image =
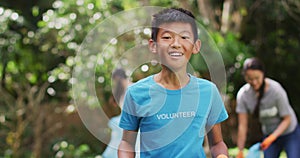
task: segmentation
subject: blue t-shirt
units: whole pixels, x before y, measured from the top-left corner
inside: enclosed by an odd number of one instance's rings
[[[136,130],[140,129],[140,140],[141,146],[140,150],[141,158],[146,157],[175,157],[186,157],[201,158],[206,157],[203,148],[204,135],[210,130],[213,125],[221,122],[228,118],[228,116],[222,100],[217,88],[212,82],[202,79],[200,79],[190,75],[190,81],[184,88],[177,90],[169,90],[162,87],[155,82],[153,75],[141,80],[127,88],[120,124],[120,127],[126,130]]]

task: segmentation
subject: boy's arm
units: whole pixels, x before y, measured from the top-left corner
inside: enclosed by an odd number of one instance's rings
[[[208,139],[211,152],[213,158],[228,158],[228,149],[224,141],[223,141],[221,129],[221,125],[219,124],[217,124],[213,126],[213,128],[209,132],[207,136],[208,136]]]
[[[134,158],[135,156],[135,146],[137,134],[137,131],[135,131],[123,130],[123,134],[122,139],[119,146],[118,151],[118,157],[121,158]]]

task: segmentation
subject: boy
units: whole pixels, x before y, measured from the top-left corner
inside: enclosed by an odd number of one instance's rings
[[[224,121],[228,116],[216,86],[209,81],[197,78],[187,73],[187,65],[191,55],[199,52],[201,43],[198,37],[197,29],[194,17],[191,12],[180,8],[172,8],[163,10],[153,16],[152,27],[152,34],[149,43],[150,51],[158,56],[162,67],[160,72],[139,81],[128,88],[126,94],[120,123],[120,127],[124,129],[122,139],[119,147],[118,156],[121,158],[131,158],[135,157],[135,151],[134,147],[138,129],[140,132],[141,147],[140,157],[163,158],[186,157],[199,158],[206,157],[202,146],[205,135],[205,131],[208,130],[208,136],[212,157],[223,158],[228,156],[227,147],[222,138],[220,122]]]

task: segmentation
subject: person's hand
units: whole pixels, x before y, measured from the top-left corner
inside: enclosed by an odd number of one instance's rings
[[[216,157],[217,158],[227,158],[229,157],[223,154],[221,154]]]
[[[237,154],[236,158],[244,158],[244,155],[242,150],[239,150],[238,154]]]
[[[261,149],[264,150],[265,150],[277,139],[276,136],[275,136],[272,134],[270,135],[266,138],[264,140],[261,144]]]

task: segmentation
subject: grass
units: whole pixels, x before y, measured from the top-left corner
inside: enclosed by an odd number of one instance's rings
[[[235,158],[239,151],[240,150],[236,147],[237,148],[231,148],[227,151],[229,151],[229,157],[231,158]],[[283,153],[282,151],[279,158],[287,158],[286,154],[283,150]],[[248,152],[248,149],[244,149],[243,153],[244,151],[244,153],[245,158]],[[263,158],[263,152],[261,152],[261,158]]]

